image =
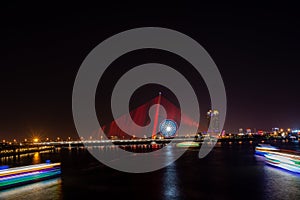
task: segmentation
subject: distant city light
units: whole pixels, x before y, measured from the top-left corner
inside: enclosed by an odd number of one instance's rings
[[[294,129],[296,130],[292,130],[292,133],[299,133],[300,131],[299,129]]]

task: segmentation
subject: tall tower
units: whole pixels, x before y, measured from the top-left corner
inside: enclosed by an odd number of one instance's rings
[[[219,122],[219,111],[217,110],[210,110],[207,112],[208,126],[208,131],[206,132],[211,133],[219,133],[221,132]]]
[[[154,122],[152,134],[152,138],[154,138],[157,132],[158,126],[159,109],[159,107],[161,99],[161,93],[160,91],[157,99],[157,102],[155,114]]]

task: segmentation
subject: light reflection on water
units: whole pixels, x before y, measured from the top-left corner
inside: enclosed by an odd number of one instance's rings
[[[37,164],[45,162],[48,159],[53,159],[53,163],[55,160],[55,162],[59,160],[59,159],[55,158],[59,156],[59,154],[56,154],[56,156],[53,156],[55,152],[59,152],[58,150],[54,151],[50,150],[46,150],[46,151],[35,152],[23,154],[18,155],[1,157],[0,160],[0,165],[7,165],[11,167],[23,166],[26,165]]]
[[[136,197],[143,199],[184,199],[263,199],[267,200],[280,199],[300,199],[300,176],[265,164],[263,157],[254,155],[252,146],[247,146],[240,144],[233,144],[226,147],[219,144],[205,159],[198,159],[198,150],[188,150],[186,154],[179,160],[156,172],[132,175],[116,171],[100,164],[91,156],[85,148],[65,148],[55,152],[41,153],[36,153],[14,157],[1,158],[0,164],[15,165],[23,165],[43,162],[47,159],[53,161],[61,161],[64,167],[62,174],[62,178],[44,181],[0,192],[0,199],[33,199],[76,199],[80,197],[86,197],[87,194],[102,196],[113,194],[121,198]],[[166,155],[161,161],[170,163],[178,148],[168,145]],[[88,147],[103,154],[110,151],[119,152],[119,148],[108,146],[100,146],[98,147]]]
[[[41,163],[40,154],[39,152],[35,152],[33,156],[33,164],[37,164]]]
[[[168,165],[163,176],[163,190],[164,198],[162,198],[166,200],[173,199],[179,199],[179,191],[180,191],[178,187],[178,179],[176,166],[176,162],[171,163],[173,164]],[[168,163],[170,162],[172,157],[173,157],[173,152],[171,147],[170,149],[170,146],[165,147],[168,149],[167,153],[168,157],[166,157],[166,162]]]
[[[62,199],[62,181],[60,177],[59,178],[55,178],[41,181],[20,186],[0,191],[0,199],[11,200],[16,200],[14,199],[23,200],[36,200],[42,199],[40,200],[49,199],[58,200]],[[51,153],[51,151],[42,151],[44,152],[39,152],[23,154],[19,155],[5,157],[1,157],[0,161],[0,165],[7,165],[10,167],[21,166],[35,164],[43,163],[49,157],[48,153]],[[45,154],[47,156],[44,158]]]
[[[53,178],[55,179],[51,179],[38,182],[18,187],[5,190],[0,192],[0,199],[11,200],[16,200],[14,199],[23,200],[41,200],[54,199],[56,200],[63,199],[61,185],[62,187],[62,183],[61,178]]]
[[[272,166],[266,165],[264,167],[264,186],[265,194],[265,199],[288,199],[292,200],[295,199],[300,199],[300,192],[299,194],[300,186],[300,175],[295,173],[290,172],[286,170]]]
[[[289,171],[275,166],[270,165],[265,162],[265,158],[263,156],[255,155],[255,158],[259,165],[262,167],[261,174],[262,179],[261,182],[263,189],[263,199],[267,200],[280,199],[290,199],[288,200],[300,199],[300,174]],[[287,149],[291,148],[293,150],[299,151],[299,146],[297,145],[293,145],[295,146],[283,146],[283,149]]]

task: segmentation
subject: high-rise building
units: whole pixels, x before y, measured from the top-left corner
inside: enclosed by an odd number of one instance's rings
[[[272,132],[279,132],[279,128],[272,128]]]
[[[206,132],[211,133],[219,133],[221,132],[219,122],[219,111],[217,110],[210,110],[207,112],[208,126],[208,131]]]
[[[252,130],[249,128],[247,128],[246,131],[247,134],[252,134]]]

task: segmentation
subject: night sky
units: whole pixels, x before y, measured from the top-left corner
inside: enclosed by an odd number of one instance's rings
[[[273,127],[300,128],[300,90],[298,73],[300,64],[300,15],[295,5],[248,5],[244,6],[223,4],[183,5],[178,4],[166,5],[161,5],[149,2],[142,4],[92,5],[72,4],[64,5],[60,4],[30,5],[26,3],[20,4],[7,3],[1,6],[0,19],[1,31],[0,45],[1,59],[0,88],[1,92],[0,105],[0,139],[16,138],[20,139],[38,135],[44,137],[76,137],[77,133],[73,122],[72,111],[72,93],[73,85],[78,69],[85,58],[92,49],[105,39],[122,31],[133,28],[151,26],[170,28],[181,32],[191,37],[200,43],[208,52],[218,67],[223,78],[227,94],[227,114],[225,129],[229,131],[236,131],[240,128],[270,129]],[[185,66],[189,69],[184,75],[190,78],[193,86],[197,91],[202,116],[209,107],[209,99],[205,85],[201,78],[194,75],[191,67],[181,59],[167,52],[150,50],[131,53],[119,59],[111,65],[103,81],[110,81],[99,87],[107,88],[97,93],[97,112],[102,113],[108,112],[106,106],[101,106],[108,102],[111,87],[122,73],[135,65],[153,61],[168,64],[179,71]],[[142,88],[136,95],[131,106],[135,107],[154,97],[157,91],[166,89],[154,86],[145,88],[146,94],[141,95]],[[108,113],[101,121],[105,123],[111,120]],[[169,91],[171,101],[174,96]],[[117,72],[116,77],[110,75]]]

